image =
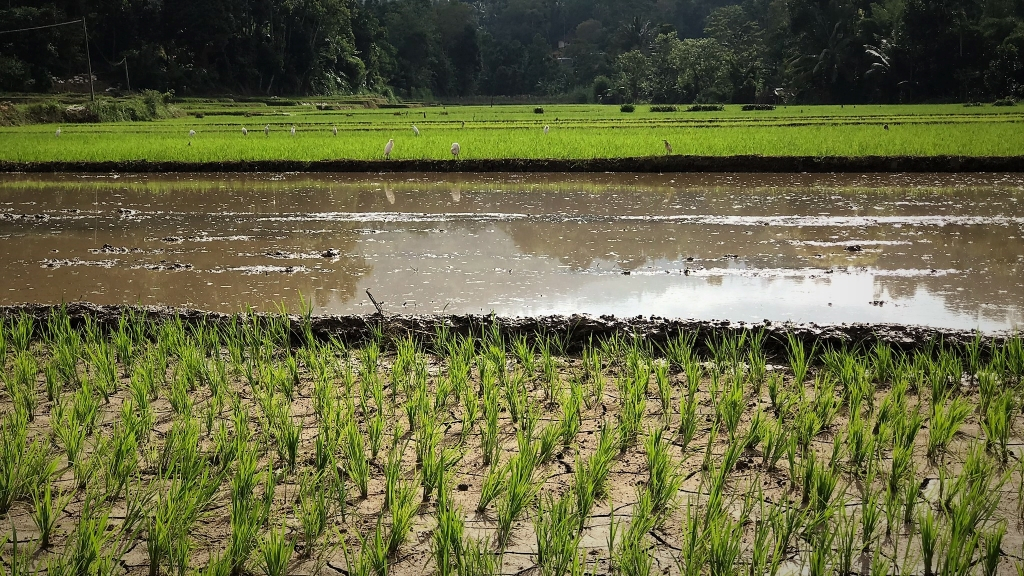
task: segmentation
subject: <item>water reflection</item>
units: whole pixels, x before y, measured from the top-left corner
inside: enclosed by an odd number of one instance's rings
[[[572,313],[830,322],[881,321],[996,330],[1021,324],[1024,294],[1018,287],[1024,261],[1024,179],[1011,175],[961,176],[935,175],[601,175],[429,175],[127,176],[118,178],[5,176],[0,179],[0,265],[5,270],[1,302],[76,300],[178,304],[232,311],[247,303],[267,308],[283,301],[295,305],[301,292],[321,313],[372,312],[363,292],[368,287],[390,312]]]

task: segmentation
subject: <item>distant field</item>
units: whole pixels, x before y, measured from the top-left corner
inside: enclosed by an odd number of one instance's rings
[[[738,105],[727,106],[723,112],[652,112],[642,104],[632,113],[620,112],[618,106],[584,105],[545,106],[542,114],[535,113],[533,105],[320,110],[312,102],[286,106],[194,100],[178,105],[187,115],[176,119],[142,123],[73,124],[61,126],[62,135],[55,137],[56,124],[0,128],[0,161],[121,161],[132,160],[202,162],[273,160],[381,159],[388,138],[396,140],[392,159],[448,159],[452,142],[460,142],[463,159],[576,159],[645,157],[665,154],[662,139],[670,141],[674,154],[711,156],[754,155],[775,156],[1018,156],[1024,153],[1024,108],[966,107],[959,105],[784,106],[772,111],[742,111]],[[268,123],[272,127],[268,138],[262,130]],[[190,147],[189,129],[197,131]],[[413,135],[412,124],[419,128],[421,136]],[[293,124],[297,135],[289,135]]]

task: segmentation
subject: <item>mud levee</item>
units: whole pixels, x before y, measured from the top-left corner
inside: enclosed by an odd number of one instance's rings
[[[331,160],[309,161],[277,160],[212,162],[138,161],[20,162],[0,161],[0,172],[27,172],[31,173],[80,172],[100,173],[119,172],[151,173],[156,172],[404,172],[625,172],[648,173],[677,172],[745,172],[766,173],[815,172],[819,173],[856,172],[1024,172],[1024,156],[993,157],[915,156],[814,157],[808,156],[697,156],[667,155],[650,157],[582,159],[576,160],[549,159],[441,160]]]
[[[745,331],[766,331],[765,352],[783,359],[788,350],[787,341],[791,335],[820,350],[824,347],[867,346],[882,342],[904,351],[913,351],[940,343],[948,348],[962,348],[977,339],[977,332],[892,324],[855,324],[829,325],[782,323],[743,324],[726,321],[683,320],[654,317],[617,318],[609,316],[561,315],[519,318],[472,315],[328,315],[310,317],[310,329],[315,338],[324,339],[334,337],[348,344],[363,342],[379,332],[390,338],[412,337],[429,346],[440,328],[445,325],[452,334],[478,335],[493,329],[495,322],[506,339],[524,334],[530,340],[545,334],[559,335],[568,354],[579,353],[586,343],[613,336],[641,337],[657,347],[682,333],[696,334],[699,347],[710,338],[740,334]],[[101,327],[116,328],[120,315],[129,310],[143,314],[152,322],[178,318],[185,324],[207,323],[217,325],[226,325],[235,315],[193,309],[158,306],[110,306],[76,302],[65,305],[73,326],[80,326],[86,317],[92,317]],[[22,304],[0,307],[0,319],[11,319],[25,312],[42,323],[59,305]],[[303,317],[290,315],[293,345],[300,344],[303,338]],[[984,335],[984,348],[1003,343],[1014,334],[1004,332]]]

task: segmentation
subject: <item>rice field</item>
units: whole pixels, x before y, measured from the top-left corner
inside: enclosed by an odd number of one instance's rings
[[[541,575],[924,574],[959,575],[1024,574],[1021,525],[1024,515],[1021,410],[1024,393],[1024,340],[1016,336],[996,344],[981,337],[955,348],[934,340],[911,353],[883,344],[833,350],[793,337],[781,342],[757,330],[677,335],[662,346],[626,334],[580,344],[564,333],[514,334],[493,323],[468,336],[441,327],[431,334],[389,335],[382,327],[360,342],[313,334],[309,316],[239,314],[221,323],[150,318],[130,309],[106,324],[56,308],[40,320],[23,313],[0,323],[3,387],[0,403],[0,529],[5,574],[187,576],[346,574]]]
[[[188,101],[180,105],[185,117],[151,122],[64,125],[56,137],[57,124],[0,128],[0,136],[7,145],[0,148],[0,162],[89,162],[138,160],[193,163],[248,160],[383,160],[385,143],[395,140],[391,159],[449,159],[452,142],[460,143],[462,159],[579,159],[648,157],[667,154],[662,140],[669,140],[673,154],[709,156],[757,155],[772,156],[1017,156],[1024,153],[1023,114],[1015,108],[967,107],[960,105],[882,106],[784,106],[772,111],[741,111],[739,106],[727,106],[724,112],[652,112],[640,105],[634,113],[622,113],[617,106],[581,105],[545,106],[539,115],[532,106],[483,106],[322,110],[312,102],[289,106],[246,103]]]

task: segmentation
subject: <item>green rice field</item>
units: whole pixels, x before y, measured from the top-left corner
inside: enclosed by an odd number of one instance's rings
[[[758,329],[673,336],[664,346],[624,334],[582,343],[562,332],[510,333],[486,322],[472,335],[455,333],[440,323],[433,334],[392,334],[383,327],[357,342],[313,332],[308,316],[240,315],[215,323],[124,311],[102,323],[55,308],[37,318],[21,313],[0,322],[0,533],[5,540],[3,574],[201,576],[312,574],[486,576],[501,574],[582,575],[942,574],[984,576],[1022,574],[1024,340],[1013,336],[998,344],[979,337],[958,348],[935,341],[905,353],[884,343],[836,349]]]
[[[517,105],[370,109],[303,102],[275,105],[258,102],[187,101],[178,105],[181,118],[140,123],[50,124],[0,128],[0,162],[53,162],[134,161],[200,163],[205,162],[275,160],[383,159],[385,143],[395,140],[391,159],[451,159],[450,146],[458,141],[464,159],[576,159],[648,157],[667,154],[662,140],[669,140],[673,154],[707,156],[741,155],[843,157],[874,156],[1018,156],[1024,154],[1024,112],[1018,107],[939,105],[782,106],[772,111],[742,111],[739,105],[728,105],[723,112],[652,112],[642,104],[632,113],[621,113],[618,106],[584,105],[549,105],[537,114],[533,106]]]

